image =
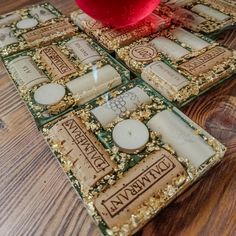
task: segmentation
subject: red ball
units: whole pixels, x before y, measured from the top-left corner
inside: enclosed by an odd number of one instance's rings
[[[106,25],[120,28],[126,26],[134,24],[141,20],[150,14],[157,6],[160,2],[160,0],[76,0],[77,3],[82,10],[89,15],[95,19],[100,21]]]

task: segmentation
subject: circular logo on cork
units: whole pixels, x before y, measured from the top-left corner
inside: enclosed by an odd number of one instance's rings
[[[140,45],[132,47],[129,53],[129,56],[133,59],[137,61],[139,61],[144,62],[153,60],[157,55],[157,51],[156,51],[155,47],[154,47],[150,45]]]

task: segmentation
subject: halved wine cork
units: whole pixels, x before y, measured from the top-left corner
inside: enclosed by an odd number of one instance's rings
[[[150,15],[146,17],[146,18],[135,25],[134,26],[122,29],[109,29],[104,32],[103,33],[98,39],[104,46],[110,50],[114,50],[120,47],[126,46],[127,45],[133,42],[146,36],[148,36],[157,31],[166,27],[166,21],[162,18],[161,17],[154,14],[150,14]]]
[[[146,66],[142,72],[141,76],[144,81],[146,82],[168,99],[173,101],[173,97],[172,94],[174,94],[186,86],[191,82],[188,80],[182,75],[163,62],[161,61],[157,61],[159,62],[154,62]]]
[[[38,6],[34,6],[36,7],[31,8],[29,12],[31,16],[35,17],[38,21],[43,23],[49,20],[56,18],[57,16],[55,15],[47,9],[44,7]]]
[[[210,44],[204,40],[187,31],[182,28],[178,27],[172,31],[173,36],[179,41],[182,43],[186,44],[186,45],[195,50],[200,50],[204,48],[209,46]]]
[[[157,77],[164,81],[175,90],[178,91],[190,83],[186,78],[179,73],[163,62],[161,61],[157,61],[159,62],[154,62],[145,67],[145,68],[141,76],[142,76],[142,80],[143,78],[147,83],[150,79],[150,78],[145,76],[146,72],[150,71],[150,72],[154,73]]]
[[[74,54],[80,61],[81,64],[95,63],[97,61],[101,59],[101,57],[100,55],[85,39],[81,38],[74,38],[72,39],[66,43],[66,45]]]
[[[38,25],[38,21],[36,19],[32,18],[26,18],[24,19],[23,19],[17,22],[16,27],[19,29],[28,29],[33,28]]]
[[[182,8],[177,8],[176,12],[175,10],[174,13],[174,21],[182,24],[183,26],[188,27],[194,30],[198,30],[199,25],[207,21],[204,17],[198,15],[186,9]]]
[[[234,1],[217,0],[204,0],[204,2],[210,4],[213,8],[222,10],[222,11],[226,12],[235,16],[236,14],[236,5]]]
[[[191,8],[192,11],[197,13],[201,15],[201,14],[206,15],[209,17],[210,17],[218,21],[222,21],[230,19],[230,16],[223,13],[215,9],[202,4],[198,4]]]
[[[59,33],[60,34],[64,33],[64,35],[74,35],[75,31],[75,29],[66,19],[62,19],[62,20],[49,25],[44,26],[30,31],[23,34],[22,35],[22,36],[30,46],[34,46],[38,44],[38,42],[36,41],[45,40],[43,41],[59,37]]]
[[[178,176],[186,176],[186,172],[179,162],[170,153],[163,149],[160,150],[151,154],[146,158],[145,158],[138,164],[125,173],[123,177],[112,186],[104,192],[102,192],[94,202],[94,205],[99,214],[108,226],[110,228],[117,226],[119,227],[130,222],[132,214],[137,214],[141,206],[161,190],[165,188],[167,184],[171,184],[174,178]]]
[[[191,52],[188,51],[188,50],[182,47],[176,43],[167,38],[160,36],[161,37],[157,37],[151,41],[151,43],[157,50],[165,55],[171,59],[177,60]]]
[[[187,4],[191,2],[193,2],[196,0],[168,0],[170,1],[166,0],[168,1],[164,1],[166,5],[170,6],[172,8],[176,8],[183,7]]]
[[[56,104],[61,101],[64,97],[66,92],[64,86],[60,85],[61,84],[50,83],[48,84],[43,85],[36,90],[34,94],[34,99],[38,104],[45,105],[47,106]]]
[[[60,50],[57,46],[53,45],[51,45],[40,50],[39,54],[41,58],[42,62],[44,62],[49,69],[50,69],[50,73],[57,79],[60,79],[70,75],[76,72],[76,69],[72,63],[66,57]]]
[[[101,23],[100,22],[95,20],[85,13],[83,13],[76,11],[77,12],[72,12],[71,17],[73,21],[80,29],[85,30],[91,31],[104,28],[105,26]]]
[[[13,60],[8,64],[8,68],[12,76],[20,86],[25,86],[29,89],[38,84],[45,82],[49,82],[49,80],[45,74],[40,70],[30,56],[19,56]]]
[[[147,125],[152,131],[157,132],[161,134],[162,141],[172,146],[172,147],[176,152],[178,156],[189,159],[197,168],[206,161],[212,157],[215,153],[211,146],[203,140],[203,138],[196,134],[192,128],[179,117],[174,113],[168,110],[165,110],[161,112],[156,114],[147,124]]]
[[[199,56],[192,59],[180,65],[180,68],[185,70],[191,74],[195,76],[199,76],[198,75],[209,71],[216,65],[220,64],[228,59],[233,55],[232,51],[229,50],[223,47],[217,46],[207,51]]]
[[[86,102],[91,99],[96,97],[101,94],[118,85],[122,83],[122,80],[120,74],[110,65],[105,65],[104,67],[98,68],[94,67],[93,71],[86,74],[73,80],[72,80],[66,84],[67,87],[73,95],[74,97],[78,99],[80,103],[82,103]]]
[[[61,142],[63,147],[63,152],[72,165],[71,170],[80,183],[83,187],[83,191],[88,191],[90,187],[94,186],[98,181],[109,173],[113,172],[115,165],[110,159],[109,155],[105,149],[91,132],[87,130],[85,126],[78,117],[72,116],[74,117],[68,117],[58,122],[50,129],[49,133],[49,137],[54,143]]]
[[[149,97],[145,91],[140,88],[136,86],[137,87],[135,87],[112,99],[103,105],[93,109],[91,112],[101,124],[104,128],[105,128],[118,117],[128,111],[134,111],[139,106],[142,104],[148,104],[152,102],[151,98]]]
[[[21,15],[18,13],[9,13],[11,14],[4,15],[3,18],[0,19],[0,27],[7,26],[15,22],[16,22],[21,19]]]
[[[13,32],[10,27],[5,27],[7,28],[1,28],[0,31],[0,49],[12,44],[17,43],[18,43],[18,39],[14,36]]]

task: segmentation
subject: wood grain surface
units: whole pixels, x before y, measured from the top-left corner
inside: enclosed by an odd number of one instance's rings
[[[82,236],[87,235],[92,236],[99,235],[99,232],[87,214],[80,199],[72,187],[66,176],[51,152],[17,92],[1,64],[0,69],[0,236],[14,235],[77,235]],[[182,111],[228,147],[224,161],[214,168],[202,179],[163,211],[136,235],[139,236],[169,235],[200,236],[236,236],[236,82],[235,77],[220,86],[212,90],[187,107]],[[0,0],[0,14],[40,2],[31,0]],[[50,2],[66,14],[77,8],[73,0],[51,0]],[[236,49],[236,30],[221,34],[220,41]]]

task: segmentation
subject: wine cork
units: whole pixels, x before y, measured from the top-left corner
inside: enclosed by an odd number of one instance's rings
[[[145,81],[167,98],[171,100],[171,99],[168,94],[174,93],[173,92],[173,91],[177,92],[190,83],[186,78],[176,71],[161,61],[157,61],[159,62],[154,62],[145,67],[141,75],[142,79]]]
[[[104,192],[103,192],[94,200],[94,205],[99,214],[108,226],[109,228],[120,227],[125,224],[127,224],[133,214],[137,213],[140,207],[152,197],[154,197],[159,191],[164,189],[167,184],[171,184],[174,178],[178,176],[186,176],[186,172],[179,162],[170,153],[163,149],[153,153],[132,168],[120,179],[112,186]]]
[[[126,46],[127,45],[137,40],[150,35],[155,32],[166,27],[166,21],[162,18],[161,17],[154,14],[151,14],[143,20],[136,24],[136,25],[122,29],[109,29],[104,32],[98,39],[104,46],[110,50],[114,50],[120,47]]]
[[[101,94],[118,85],[122,83],[122,80],[120,74],[113,67],[109,65],[102,66],[104,67],[98,68],[94,67],[93,71],[88,73],[69,82],[66,85],[75,98],[77,98],[79,103],[84,103],[96,97]]]
[[[104,28],[104,25],[98,21],[95,20],[85,13],[78,12],[76,11],[77,12],[72,12],[71,17],[74,23],[81,29],[87,31],[91,31],[100,29]]]
[[[0,49],[12,44],[17,43],[18,43],[18,39],[15,37],[13,32],[10,27],[5,27],[7,28],[1,28],[0,31]]]
[[[51,74],[57,79],[61,79],[67,76],[74,74],[76,71],[76,69],[72,63],[66,57],[60,50],[57,46],[53,45],[46,47],[40,50],[39,54],[41,58],[42,62],[44,62],[49,69]]]
[[[81,64],[95,63],[97,61],[101,59],[101,57],[97,51],[84,39],[80,38],[74,38],[72,39],[66,43],[66,45],[74,54],[80,61]]]
[[[49,80],[45,74],[40,70],[30,56],[20,56],[8,63],[8,68],[12,76],[20,86],[25,86],[29,89],[38,84],[45,82],[49,82]]]
[[[32,8],[31,8],[29,12],[31,16],[32,16],[38,20],[38,21],[43,23],[52,19],[56,18],[57,16],[55,15],[50,11],[44,7],[40,6],[36,6]]]
[[[172,31],[173,36],[179,41],[182,43],[186,44],[186,45],[195,50],[200,50],[204,48],[209,46],[210,44],[204,40],[187,31],[182,28],[178,27]]]
[[[184,69],[185,70],[191,74],[195,76],[197,76],[200,74],[210,71],[214,66],[219,64],[225,61],[230,58],[233,54],[232,51],[229,50],[225,48],[218,46],[216,47],[211,49],[207,51],[199,56],[192,59],[180,65],[180,69]]]
[[[73,35],[75,31],[75,28],[65,19],[62,20],[49,25],[38,28],[34,30],[32,30],[26,33],[22,34],[22,36],[30,46],[34,46],[38,44],[37,40],[38,41],[47,40],[54,38],[61,37],[58,35],[63,33],[69,35]]]
[[[168,110],[165,110],[157,114],[146,124],[152,131],[157,132],[161,134],[162,141],[172,146],[172,147],[176,152],[178,156],[189,159],[194,166],[198,168],[202,164],[209,159],[214,155],[215,155],[215,151],[203,139],[203,138],[196,134],[192,128],[179,117],[174,113]]]
[[[188,28],[190,28],[194,30],[199,31],[198,29],[199,25],[206,22],[207,20],[203,17],[196,14],[186,9],[182,8],[177,8],[177,10],[175,10],[173,14],[174,14],[174,21],[180,23],[184,26]]]
[[[21,15],[18,13],[9,13],[11,14],[4,15],[3,18],[0,19],[0,27],[11,25],[12,23],[16,22],[21,19]]]
[[[87,130],[85,126],[78,117],[72,116],[64,119],[58,122],[50,129],[49,133],[49,137],[51,141],[56,143],[58,142],[62,143],[63,151],[69,161],[71,162],[72,166],[71,170],[75,176],[82,186],[82,191],[87,191],[97,183],[100,179],[114,171],[115,165],[110,159],[109,155],[105,149],[91,132]]]
[[[157,50],[165,55],[171,59],[176,60],[177,60],[186,55],[190,52],[176,43],[167,38],[160,36],[162,37],[157,37],[151,41],[151,43]]]
[[[166,0],[168,1],[164,1],[166,5],[170,6],[170,7],[175,9],[180,7],[184,7],[185,5],[191,3],[189,2],[193,2],[193,4],[195,0],[168,0],[170,1]]]
[[[236,14],[236,6],[234,2],[233,1],[217,0],[205,0],[204,2],[209,4],[214,8],[219,9],[223,11],[231,14],[235,16]]]
[[[202,4],[198,4],[191,8],[192,11],[201,15],[202,14],[214,19],[218,21],[224,21],[230,19],[230,16],[223,13],[217,10]]]
[[[91,112],[101,124],[104,128],[105,128],[118,117],[128,111],[132,111],[136,109],[142,104],[148,104],[152,102],[151,98],[140,88],[136,86],[137,87],[135,87],[112,99],[103,105],[93,109]]]

